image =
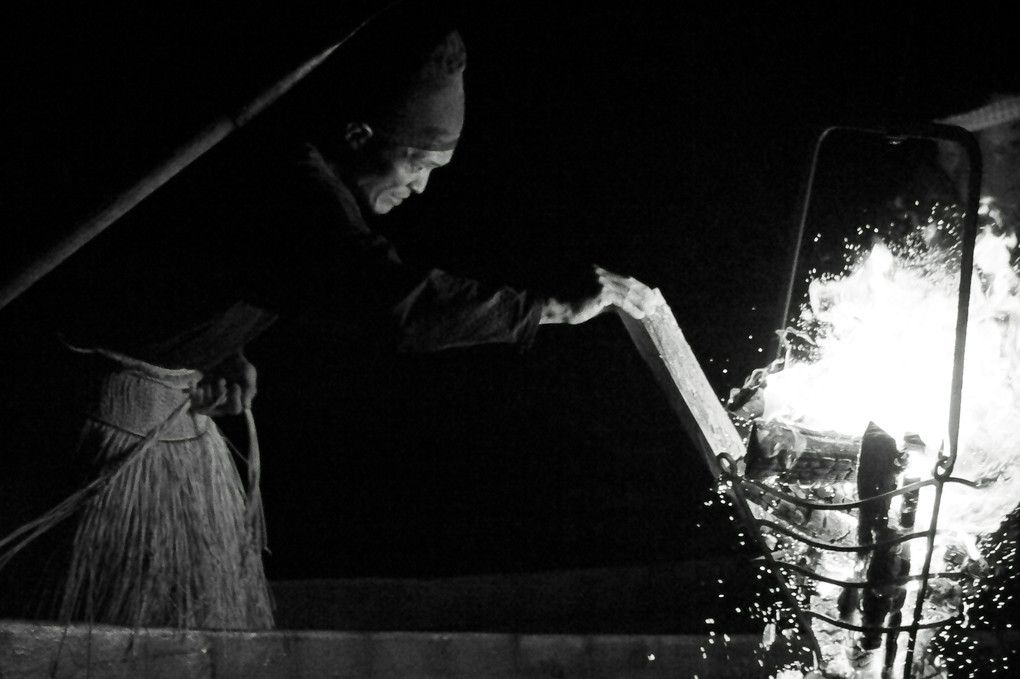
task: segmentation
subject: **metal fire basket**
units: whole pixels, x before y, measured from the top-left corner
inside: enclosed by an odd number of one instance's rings
[[[746,443],[714,395],[668,309],[641,322],[624,320],[634,340],[659,379],[722,491],[732,499],[735,513],[755,540],[810,650],[816,672],[830,674],[823,661],[837,646],[850,665],[842,677],[936,677],[922,656],[935,631],[960,619],[959,582],[974,577],[960,560],[940,570],[933,567],[933,556],[939,544],[939,512],[944,491],[949,484],[979,485],[952,475],[957,455],[963,373],[981,160],[972,135],[957,127],[928,125],[904,130],[849,128],[828,128],[816,144],[802,210],[782,324],[788,322],[799,255],[806,234],[820,156],[827,139],[842,134],[870,135],[892,145],[915,139],[958,144],[968,157],[971,169],[963,215],[955,344],[946,438],[928,478],[904,478],[899,464],[908,451],[874,425],[855,437],[754,421]],[[922,492],[930,499],[931,517],[924,525],[914,526],[915,507]],[[842,575],[834,575],[827,561],[843,564]]]

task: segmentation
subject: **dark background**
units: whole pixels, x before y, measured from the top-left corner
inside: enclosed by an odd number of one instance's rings
[[[505,0],[454,5],[468,49],[466,129],[453,164],[433,176],[429,190],[386,220],[403,257],[494,282],[545,289],[571,285],[595,263],[660,287],[720,399],[771,358],[773,328],[779,327],[796,217],[814,142],[826,126],[868,120],[919,121],[976,106],[990,89],[1016,86],[1015,10],[1006,3],[973,3],[933,11],[922,3],[760,4],[644,2],[560,3]],[[727,510],[712,501],[711,480],[617,317],[610,314],[584,325],[544,327],[529,352],[513,347],[479,347],[431,355],[397,356],[282,322],[247,351],[261,373],[256,412],[262,446],[272,579],[377,576],[423,577],[669,563],[710,556],[750,556]],[[222,3],[198,11],[176,3],[104,3],[102,8],[41,3],[5,20],[3,271],[5,278],[31,259],[33,252],[166,156],[204,125],[341,35],[381,3]],[[61,365],[47,336],[33,323],[65,283],[59,270],[0,312],[4,382],[0,387],[4,468],[0,499],[4,532],[47,507],[65,488],[59,456],[51,448],[60,405]],[[94,255],[116,236],[117,225],[87,247]]]

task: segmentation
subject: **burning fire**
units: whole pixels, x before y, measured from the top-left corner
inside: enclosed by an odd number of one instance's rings
[[[955,221],[937,206],[931,220],[899,243],[876,242],[865,252],[848,245],[843,275],[812,278],[795,327],[783,335],[785,355],[766,371],[757,423],[830,434],[834,438],[862,437],[871,422],[897,442],[903,464],[897,487],[912,479],[931,479],[940,454],[948,454],[948,430],[960,271],[960,247]],[[970,563],[975,571],[984,565],[977,538],[992,534],[1020,501],[1020,278],[1010,261],[1017,247],[1016,235],[1004,231],[993,207],[985,200],[980,213],[985,223],[975,245],[956,464],[951,474],[974,484],[945,483],[938,516],[938,537],[933,549],[933,573]],[[827,677],[872,677],[877,670],[854,663],[843,635],[822,650]],[[863,581],[862,562],[839,552],[814,555],[818,572],[843,581]],[[926,530],[931,521],[935,492],[929,485],[917,497],[916,531]],[[958,613],[962,596],[959,589],[929,592],[924,617],[929,617],[932,600],[941,598],[942,612]],[[815,606],[821,601],[833,619],[842,587],[819,582],[814,590]],[[926,540],[911,540],[903,558],[912,575],[919,572],[927,550]],[[780,541],[778,556],[785,562],[805,557]],[[914,608],[908,597],[901,624],[906,624]],[[905,509],[899,496],[890,511],[898,515]],[[917,653],[923,652],[931,634],[923,634]],[[916,599],[917,582],[905,586]],[[845,484],[846,501],[857,491]],[[795,438],[786,447],[805,446]]]
[[[957,247],[941,252],[928,247],[933,233],[948,226],[934,221],[915,239],[895,249],[879,241],[851,265],[847,276],[809,282],[809,301],[801,309],[800,326],[811,331],[812,348],[808,359],[789,358],[781,370],[767,376],[762,420],[791,423],[815,430],[860,436],[872,421],[899,442],[914,433],[927,445],[920,455],[913,455],[906,476],[928,477],[947,436],[959,272]],[[998,233],[994,218],[980,232],[975,246],[958,451],[954,474],[980,483],[982,490],[953,485],[945,498],[939,526],[972,535],[992,532],[1020,499],[1020,277],[1009,262],[1018,242],[1014,234]],[[995,217],[986,202],[982,213]]]

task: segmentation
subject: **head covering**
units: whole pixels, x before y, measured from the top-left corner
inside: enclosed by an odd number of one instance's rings
[[[382,91],[379,98],[371,108],[367,122],[377,135],[392,143],[425,150],[442,151],[451,150],[457,145],[464,122],[465,106],[463,75],[466,65],[466,51],[460,34],[452,29],[422,52],[411,55],[411,67],[402,77],[399,73],[381,74],[382,82],[376,84]],[[384,86],[387,80],[397,85],[391,89]]]
[[[439,0],[402,0],[371,21],[306,80],[300,94],[292,99],[293,116],[283,118],[285,127],[292,120],[305,135],[311,135],[321,147],[342,151],[346,143],[342,135],[350,123],[365,123],[372,131],[374,137],[388,143],[425,150],[444,151],[453,149],[459,140],[465,117],[464,73],[466,65],[466,50],[453,13]]]

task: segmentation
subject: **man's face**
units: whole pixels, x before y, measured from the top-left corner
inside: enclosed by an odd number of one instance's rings
[[[422,193],[425,189],[432,171],[449,163],[454,151],[430,151],[401,146],[384,145],[364,150],[365,156],[354,172],[353,187],[364,205],[374,214],[383,215],[399,205],[413,193]]]

